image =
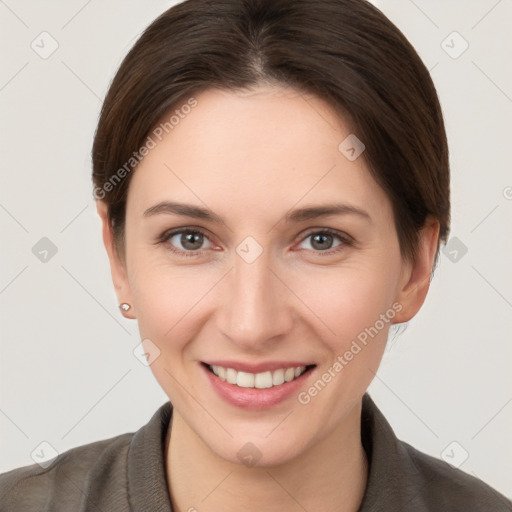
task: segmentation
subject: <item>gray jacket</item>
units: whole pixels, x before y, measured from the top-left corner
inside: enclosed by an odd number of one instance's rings
[[[73,448],[57,456],[50,466],[43,468],[36,464],[16,469],[0,475],[0,512],[114,512],[129,511],[172,512],[165,475],[164,450],[166,432],[172,412],[172,404],[168,402],[159,408],[148,423],[134,433],[128,433],[104,440]],[[422,512],[426,511],[445,512],[512,512],[512,501],[478,479],[442,461],[421,452],[396,437],[391,427],[368,394],[364,393],[361,423],[361,439],[369,461],[369,473],[366,490],[359,512]]]

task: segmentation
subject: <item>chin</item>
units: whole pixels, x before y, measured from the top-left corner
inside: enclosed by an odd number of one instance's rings
[[[209,447],[215,454],[228,462],[242,466],[250,467],[268,467],[279,466],[288,463],[300,454],[298,447],[299,443],[295,442],[293,436],[286,435],[287,443],[283,442],[283,440],[278,438],[271,440],[262,435],[261,437],[255,436],[248,436],[238,437],[231,439],[223,446],[215,445]]]

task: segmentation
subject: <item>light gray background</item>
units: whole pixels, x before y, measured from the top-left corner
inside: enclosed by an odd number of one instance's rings
[[[1,147],[0,221],[1,231],[0,299],[1,310],[0,391],[0,472],[33,462],[30,454],[45,440],[59,451],[140,428],[167,398],[149,371],[131,352],[140,341],[136,322],[124,319],[118,310],[90,186],[90,149],[101,102],[117,67],[142,30],[174,1],[70,1],[0,0],[2,65],[0,69]],[[508,496],[512,496],[512,391],[510,370],[512,351],[512,232],[510,225],[512,207],[511,142],[512,109],[511,36],[512,1],[385,0],[376,3],[408,37],[430,70],[442,103],[451,151],[453,219],[451,236],[458,238],[469,250],[455,262],[442,253],[427,303],[403,334],[391,341],[369,392],[401,438],[428,454],[456,461],[469,454],[460,469],[477,476]],[[60,47],[44,60],[30,46],[42,31],[48,31]],[[44,264],[31,250],[43,236],[54,242],[59,251]],[[457,59],[448,55],[441,45],[456,53],[463,41],[448,35],[456,30],[470,45]]]

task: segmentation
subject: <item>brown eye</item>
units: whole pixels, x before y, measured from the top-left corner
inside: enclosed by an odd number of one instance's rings
[[[167,243],[170,250],[174,252],[189,256],[190,255],[196,255],[193,253],[200,253],[201,251],[210,247],[211,243],[206,235],[199,230],[182,229],[181,230],[168,233],[163,235],[161,241]],[[203,246],[207,241],[209,245]]]
[[[349,236],[330,229],[324,229],[311,232],[304,238],[299,247],[303,249],[311,250],[320,254],[322,253],[331,254],[343,249],[346,245],[351,245],[351,240]],[[309,246],[303,245],[307,242]]]
[[[204,236],[199,233],[182,233],[175,236],[179,236],[179,242],[182,246],[184,248],[188,250],[196,250],[200,249],[204,241]]]
[[[326,250],[332,248],[334,239],[333,235],[320,233],[321,234],[315,234],[310,236],[311,240],[311,244],[313,248],[320,250]]]

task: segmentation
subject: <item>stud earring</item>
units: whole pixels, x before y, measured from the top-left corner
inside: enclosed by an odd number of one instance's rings
[[[119,306],[120,309],[124,311],[128,311],[131,307],[131,305],[126,303],[121,303]]]

